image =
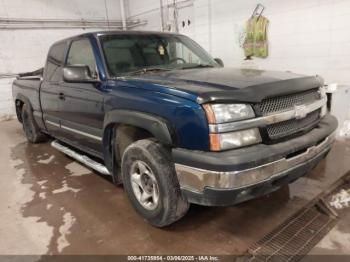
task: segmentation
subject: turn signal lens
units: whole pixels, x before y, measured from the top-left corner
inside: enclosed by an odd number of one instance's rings
[[[258,128],[253,128],[255,129],[251,129],[234,132],[218,134],[209,134],[210,140],[210,150],[213,151],[221,151],[226,150],[233,149],[254,144],[257,144],[261,142],[261,138]]]
[[[215,124],[216,122],[215,116],[211,106],[210,104],[206,104],[204,105],[203,106],[204,110],[206,114],[207,120],[209,124]]]
[[[218,134],[209,134],[210,144],[210,150],[213,151],[219,151],[221,150],[220,143],[220,135]]]

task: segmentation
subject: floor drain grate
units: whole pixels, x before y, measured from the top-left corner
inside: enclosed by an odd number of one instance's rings
[[[338,219],[330,213],[322,211],[325,208],[320,209],[317,205],[304,209],[289,218],[279,226],[250,247],[248,251],[250,257],[249,261],[254,261],[258,262],[263,261],[298,261],[314,247],[335,224]],[[325,205],[319,205],[323,207]]]

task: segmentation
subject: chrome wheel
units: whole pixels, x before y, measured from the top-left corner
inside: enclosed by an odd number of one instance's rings
[[[148,165],[142,161],[138,160],[133,162],[130,171],[130,176],[133,192],[135,196],[138,201],[145,209],[150,210],[154,210],[158,206],[159,200],[159,189],[157,181],[152,171]]]

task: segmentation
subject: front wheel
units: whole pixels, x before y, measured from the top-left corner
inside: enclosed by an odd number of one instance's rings
[[[149,139],[140,140],[130,145],[124,152],[122,160],[122,172],[124,187],[127,194],[134,208],[148,223],[158,227],[163,227],[173,223],[185,215],[189,208],[189,204],[182,196],[172,160],[170,156],[170,152],[164,146]]]

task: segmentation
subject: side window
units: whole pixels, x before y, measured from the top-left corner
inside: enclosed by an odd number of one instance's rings
[[[80,40],[76,40],[72,42],[68,55],[67,61],[67,65],[86,65],[88,66],[93,77],[97,77],[95,58],[93,52],[92,47],[89,40],[87,39],[82,39]]]
[[[48,81],[53,82],[57,82],[62,80],[62,66],[64,59],[66,47],[66,43],[62,42],[52,46],[50,50],[48,55],[47,62],[45,70],[45,79]]]

